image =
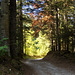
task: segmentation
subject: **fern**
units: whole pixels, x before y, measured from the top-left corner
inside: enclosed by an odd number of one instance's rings
[[[7,45],[3,45],[5,46],[0,46],[0,56],[4,56],[6,54],[8,47]],[[0,44],[4,42],[3,41],[7,40],[9,38],[4,38],[0,40]]]

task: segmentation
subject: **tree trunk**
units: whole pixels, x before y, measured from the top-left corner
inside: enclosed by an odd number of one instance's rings
[[[56,6],[56,30],[57,38],[56,36],[58,45],[58,51],[62,50],[61,49],[60,41],[59,30],[58,32],[59,27],[59,23],[58,12],[58,8]]]
[[[23,58],[22,57],[23,51],[23,28],[22,15],[22,0],[20,0],[20,4],[19,15],[20,22],[19,23],[20,27],[19,25],[19,34],[18,39],[19,37],[18,43],[19,51],[19,55],[18,53],[19,57]]]
[[[65,16],[66,28],[67,33],[69,31],[68,26],[68,20],[67,11],[65,12]],[[66,41],[67,51],[69,51],[69,36],[67,36]]]
[[[75,50],[74,51],[75,47],[75,35],[74,37],[75,34],[73,33],[72,40],[72,52],[74,52]],[[75,14],[73,12],[74,23],[73,22],[74,27],[73,28],[73,32],[74,32],[75,32]]]
[[[10,19],[9,32],[10,44],[10,53],[12,58],[14,58],[18,57],[18,53],[16,52],[18,52],[16,46],[17,48],[16,41],[16,0],[10,0]]]
[[[8,38],[8,40],[3,41],[3,44],[2,42],[0,46],[2,46],[7,45],[8,47],[7,52],[8,50],[8,55],[10,56],[9,41],[9,11],[8,0],[1,0],[0,5],[0,40],[2,40],[4,38]]]

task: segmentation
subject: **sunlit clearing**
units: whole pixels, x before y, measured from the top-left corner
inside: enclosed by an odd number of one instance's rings
[[[26,30],[25,35],[26,33],[24,40],[26,39],[26,42],[24,44],[24,50],[23,48],[24,51],[23,52],[28,56],[30,56],[36,58],[42,58],[46,56],[50,49],[50,40],[49,40],[47,35],[42,33],[42,31],[39,32],[39,36],[37,38],[33,36],[32,37],[32,33],[33,33],[35,32],[30,30],[29,32],[30,32],[29,34]]]

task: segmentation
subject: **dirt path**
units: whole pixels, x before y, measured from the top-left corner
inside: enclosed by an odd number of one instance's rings
[[[75,59],[73,55],[72,57],[70,56],[73,60],[71,60],[69,57],[69,59],[65,57],[60,55],[60,57],[57,53],[56,56],[54,52],[52,55],[52,53],[48,55],[43,59],[41,60],[36,60],[26,59],[22,59],[21,62],[14,59],[10,60],[12,59],[8,60],[10,61],[4,60],[3,63],[0,64],[0,75],[75,75],[75,63],[71,61],[74,61],[75,61]]]
[[[73,71],[71,67],[66,67],[65,69],[65,65],[63,69],[61,65],[61,67],[57,66],[54,65],[49,62],[43,60],[39,61],[40,60],[33,60],[29,59],[27,60],[23,61],[25,60],[22,61],[24,64],[29,66],[32,67],[32,70],[33,68],[34,72],[29,74],[30,75],[75,75],[74,69]],[[61,64],[61,63],[60,62],[60,64]],[[30,70],[30,72],[31,72],[31,71]]]
[[[21,62],[18,60],[12,59],[12,61],[10,57],[9,59],[9,57],[5,59],[5,57],[0,63],[0,75],[75,75],[75,54],[69,54],[61,55],[63,54],[59,55],[61,54],[54,52],[56,53],[52,52],[49,52],[51,53],[48,53],[46,57],[41,60],[37,59],[39,60],[24,59],[21,60]],[[65,56],[66,55],[68,56]]]

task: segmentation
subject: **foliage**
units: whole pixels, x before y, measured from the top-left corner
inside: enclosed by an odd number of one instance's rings
[[[6,45],[2,45],[4,46],[0,46],[0,56],[4,56],[7,52],[8,46]],[[5,41],[9,38],[2,38],[4,39],[0,40],[0,44],[4,42],[2,41]]]
[[[50,41],[48,40],[48,37],[46,36],[46,34],[43,35],[42,31],[39,32],[39,36],[37,38],[31,35],[35,32],[30,30],[30,33],[26,33],[26,54],[31,56],[45,56],[48,52],[51,49],[49,47],[50,47]],[[25,49],[24,49],[24,52],[25,52]],[[24,48],[25,48],[25,47]]]
[[[62,0],[64,1],[60,0],[42,0],[45,2],[41,4],[39,4],[43,1],[40,1],[40,3],[36,2],[39,0],[32,2],[29,1],[27,6],[32,5],[36,7],[33,7],[33,11],[27,14],[28,16],[29,14],[32,20],[32,22],[31,29],[34,30],[33,36],[30,34],[29,36],[31,35],[32,37],[28,37],[27,35],[28,40],[27,38],[26,41],[27,39],[27,43],[29,38],[29,42],[32,42],[32,44],[30,43],[26,45],[31,45],[30,46],[30,48],[29,46],[27,47],[32,49],[34,50],[32,51],[36,54],[38,53],[34,51],[36,49],[38,52],[39,50],[39,45],[41,46],[40,48],[42,51],[42,47],[41,44],[43,45],[44,43],[40,43],[42,42],[44,41],[43,38],[46,32],[46,36],[45,37],[47,36],[49,38],[52,51],[53,50],[60,50],[58,51],[65,50],[74,51],[74,37],[75,25],[74,27],[75,21],[74,23],[75,18],[74,15],[75,17],[74,5],[74,1],[72,0]],[[38,14],[38,15],[34,16],[36,15],[32,12],[36,9],[40,9],[38,8],[43,8]],[[38,38],[38,36],[40,33],[41,30],[43,34],[40,38],[40,35]],[[34,41],[31,40],[35,37],[36,37]],[[35,44],[35,42],[36,40],[36,43],[39,43],[39,44]],[[29,8],[25,10],[31,9],[32,8]],[[44,49],[46,50],[44,46],[43,51]],[[27,4],[27,3],[25,4],[26,6]]]

